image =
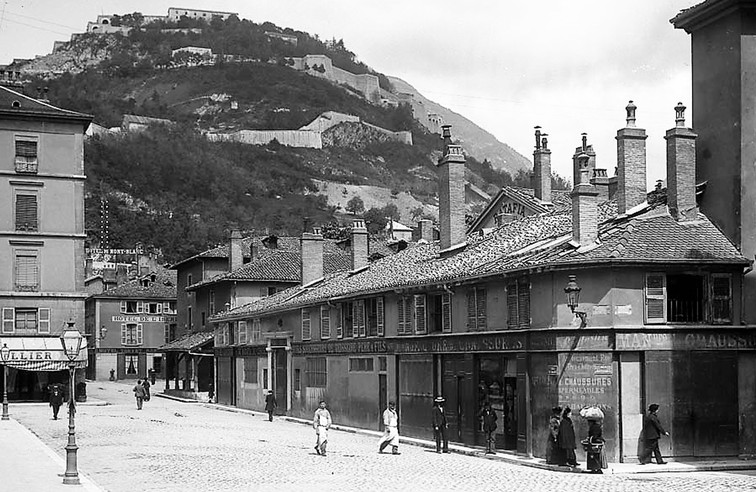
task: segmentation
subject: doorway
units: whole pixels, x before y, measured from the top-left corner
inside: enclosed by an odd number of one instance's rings
[[[477,419],[476,410],[476,401],[473,396],[472,368],[473,364],[472,354],[462,354],[460,355],[443,355],[442,371],[443,377],[442,381],[443,395],[446,399],[445,409],[448,426],[448,437],[450,441],[474,444]]]
[[[379,403],[379,409],[378,413],[380,417],[379,418],[379,430],[383,431],[385,427],[382,416],[383,412],[387,407],[387,378],[386,374],[378,374],[378,383],[379,393],[378,397]]]
[[[285,350],[281,349],[275,349],[273,352],[273,389],[276,400],[282,408],[286,408],[287,404],[288,379],[287,366],[287,355]]]

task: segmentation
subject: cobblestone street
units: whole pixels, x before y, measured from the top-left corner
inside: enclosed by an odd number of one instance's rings
[[[88,385],[89,397],[110,403],[103,406],[79,406],[76,421],[80,471],[106,490],[115,491],[220,490],[420,490],[512,490],[533,492],[541,490],[646,491],[708,490],[712,491],[756,490],[756,477],[734,473],[674,473],[643,475],[595,475],[555,472],[457,454],[439,455],[421,447],[402,445],[401,456],[377,453],[377,439],[370,436],[338,431],[331,432],[328,457],[317,456],[313,448],[315,434],[309,426],[282,420],[268,422],[266,415],[229,412],[200,404],[188,404],[154,397],[138,412],[129,385],[109,382],[95,382]],[[53,421],[46,405],[11,405],[11,416],[31,430],[58,454],[64,455],[68,419]]]

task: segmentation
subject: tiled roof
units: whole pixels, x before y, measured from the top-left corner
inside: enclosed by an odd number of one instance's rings
[[[95,298],[128,298],[151,299],[175,299],[177,295],[177,272],[163,268],[159,268],[155,273],[155,282],[151,281],[151,274],[141,276],[137,279],[129,281],[106,290],[100,294],[91,296]],[[142,280],[148,280],[147,285],[142,285]]]
[[[318,284],[307,287],[296,286],[275,295],[218,315],[215,320],[247,316],[257,313],[280,311],[322,302],[328,299],[353,297],[391,290],[451,283],[507,274],[538,267],[600,264],[610,262],[614,264],[633,264],[714,263],[745,266],[749,263],[714,225],[701,213],[696,221],[678,222],[669,215],[665,205],[648,205],[632,215],[617,217],[616,204],[607,201],[599,209],[599,243],[592,248],[578,249],[572,243],[572,210],[557,210],[508,222],[489,234],[468,236],[468,246],[453,256],[439,256],[438,243],[410,245],[404,252],[378,260],[366,269],[355,274],[343,273],[331,275]]]
[[[158,350],[167,351],[185,351],[196,350],[214,339],[214,334],[211,330],[210,332],[201,332],[188,334],[178,339],[163,345],[158,348]]]
[[[41,101],[28,96],[4,86],[0,86],[0,115],[26,117],[32,116],[76,120],[80,121],[87,126],[92,119],[92,116],[86,114],[58,108],[46,102]]]

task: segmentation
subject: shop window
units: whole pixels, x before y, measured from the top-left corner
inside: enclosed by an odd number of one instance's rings
[[[367,357],[363,358],[349,358],[349,372],[373,372],[374,368],[374,361],[372,357]]]
[[[521,278],[507,284],[506,288],[507,302],[507,327],[510,329],[525,329],[530,327],[530,284],[528,278]]]
[[[258,359],[255,357],[248,357],[244,359],[244,382],[251,384],[258,384]]]
[[[139,374],[139,358],[138,354],[125,354],[125,371],[127,375],[135,375]]]
[[[327,385],[327,359],[324,357],[318,357],[314,358],[306,358],[307,368],[306,374],[307,378],[307,383],[308,387],[316,387],[325,388]]]
[[[305,309],[301,309],[301,336],[302,340],[311,340],[311,323],[309,310]]]
[[[412,330],[413,298],[408,296],[398,298],[397,304],[398,318],[398,326],[397,333],[400,335],[412,334]]]
[[[468,331],[481,331],[486,329],[487,323],[487,308],[486,289],[479,287],[472,287],[467,294],[467,321]]]
[[[39,260],[37,250],[18,250],[15,252],[14,265],[14,290],[20,292],[36,292],[40,290]]]
[[[38,139],[35,137],[25,137],[17,137],[15,141],[15,170],[17,173],[32,174],[36,174],[38,171]]]
[[[697,274],[678,274],[648,273],[645,279],[645,311],[646,323],[652,324],[665,323],[705,323],[728,324],[732,322],[732,293],[731,276],[727,274],[712,274],[708,276]]]
[[[38,231],[38,197],[36,193],[29,191],[17,193],[15,199],[15,231],[35,232]]]
[[[367,318],[367,336],[383,336],[385,332],[384,321],[384,306],[383,297],[378,297],[365,300],[365,306]]]
[[[121,344],[125,346],[135,346],[143,344],[143,325],[140,323],[125,323],[121,325]]]
[[[330,309],[327,305],[325,306],[321,306],[320,311],[321,322],[320,327],[321,331],[320,335],[321,339],[326,339],[330,338],[331,334],[330,319]]]

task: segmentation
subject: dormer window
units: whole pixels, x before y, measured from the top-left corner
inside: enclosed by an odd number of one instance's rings
[[[13,108],[20,108],[20,102],[18,100],[14,100],[11,105],[12,105]]]
[[[36,137],[30,137],[25,136],[21,137],[17,137],[15,141],[15,170],[17,173],[36,174],[38,171],[38,141]]]

